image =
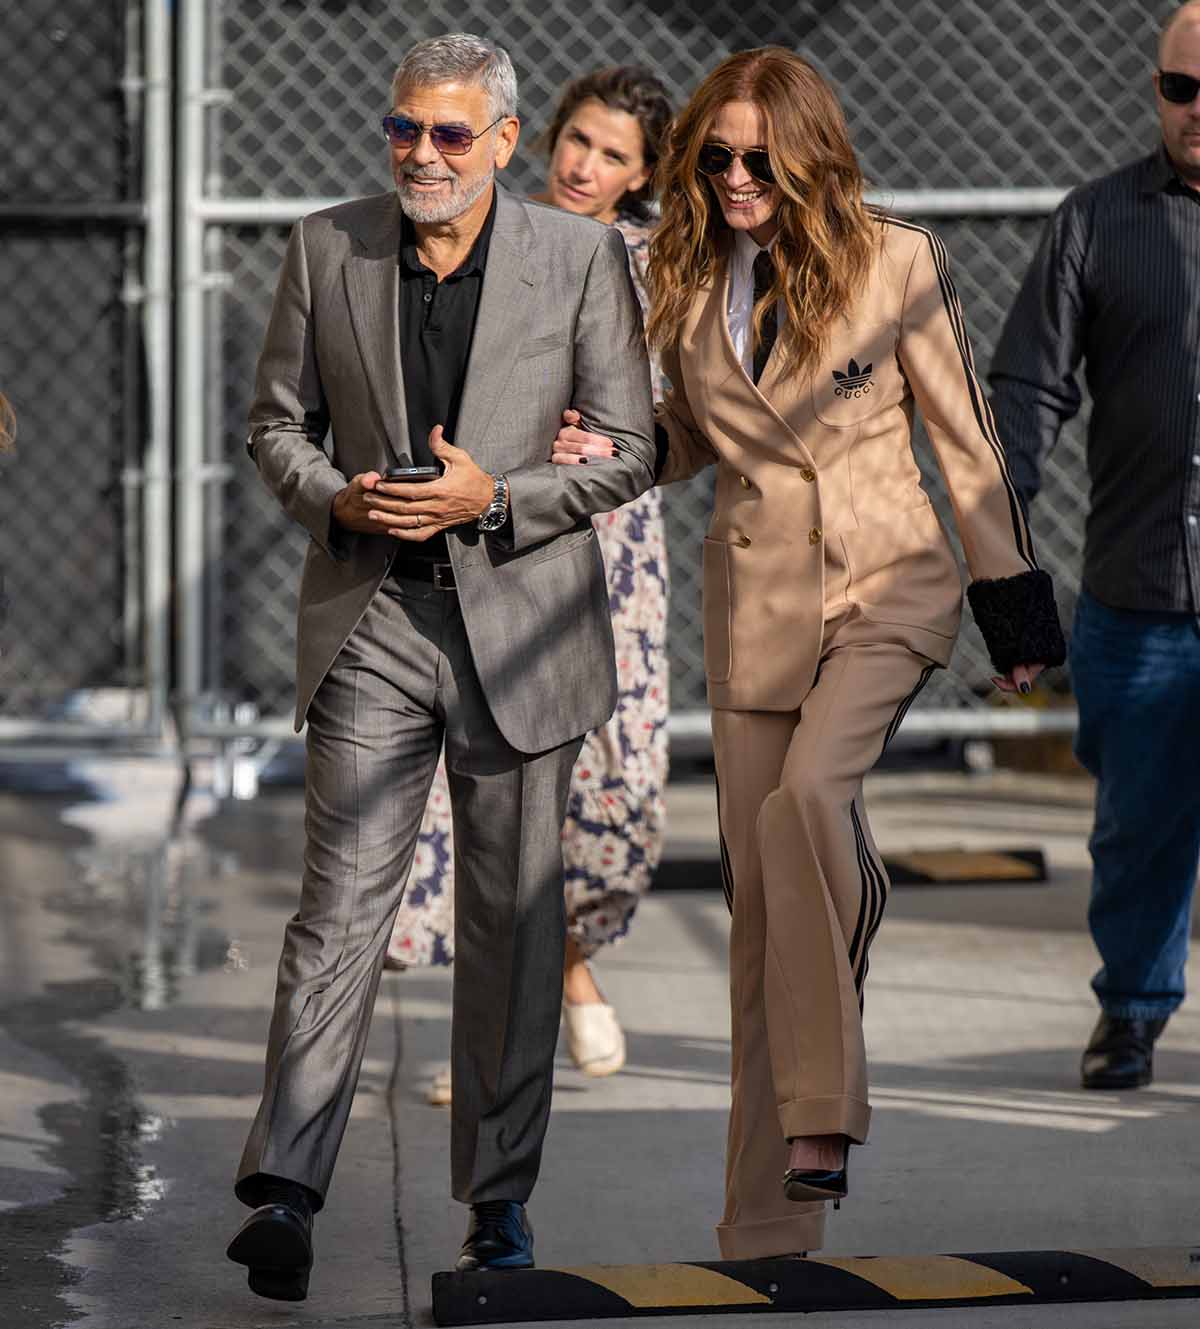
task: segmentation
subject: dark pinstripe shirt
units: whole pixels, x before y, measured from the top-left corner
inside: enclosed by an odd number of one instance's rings
[[[1185,186],[1163,151],[1072,191],[1053,216],[1007,321],[992,364],[993,405],[1015,481],[1027,504],[1040,488],[1040,464],[1082,402],[1076,372],[1082,359],[1093,402],[1087,444],[1090,497],[1085,536],[1084,585],[1101,602],[1119,608],[1200,614],[1200,194]]]

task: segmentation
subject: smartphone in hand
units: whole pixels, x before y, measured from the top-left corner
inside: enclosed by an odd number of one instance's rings
[[[407,483],[426,482],[440,478],[442,472],[440,466],[391,466],[382,474],[381,479],[388,483]]]

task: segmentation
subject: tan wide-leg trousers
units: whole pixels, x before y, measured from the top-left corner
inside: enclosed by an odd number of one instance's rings
[[[822,1246],[825,1205],[787,1201],[782,1188],[790,1137],[840,1133],[861,1144],[867,1136],[870,1115],[860,1006],[870,943],[882,918],[889,882],[866,821],[861,784],[933,668],[927,659],[898,644],[863,639],[872,627],[856,617],[852,624],[829,624],[817,680],[798,712],[715,710],[712,717],[726,886],[731,898],[732,1107],[728,1134],[725,1214],[717,1230],[723,1258],[742,1259],[801,1252]]]

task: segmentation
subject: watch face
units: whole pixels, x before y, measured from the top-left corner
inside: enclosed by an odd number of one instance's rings
[[[494,482],[494,495],[492,501],[477,520],[477,528],[484,533],[500,529],[504,524],[507,517],[507,485],[504,477],[497,477]]]

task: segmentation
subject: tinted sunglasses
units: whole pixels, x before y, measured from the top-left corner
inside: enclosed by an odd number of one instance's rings
[[[736,150],[720,143],[704,143],[698,153],[697,169],[707,176],[718,176],[724,174],[730,167],[735,159],[740,158],[747,172],[760,183],[775,184],[775,178],[770,165],[769,155],[766,149],[758,148],[746,150]]]
[[[500,116],[477,134],[472,132],[469,126],[458,124],[441,124],[425,125],[403,116],[387,115],[382,118],[383,132],[392,146],[407,149],[415,147],[424,132],[428,131],[432,146],[443,156],[465,155],[470,151],[474,142],[506,117]]]
[[[1164,100],[1174,104],[1183,105],[1191,103],[1200,92],[1200,79],[1182,73],[1159,70],[1159,89]]]

